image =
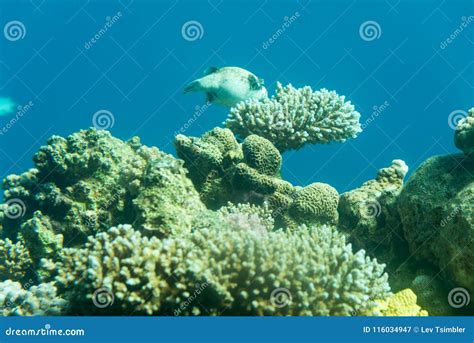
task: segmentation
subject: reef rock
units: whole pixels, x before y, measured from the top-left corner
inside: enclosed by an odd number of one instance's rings
[[[470,155],[474,153],[474,108],[471,108],[468,112],[467,116],[459,121],[456,127],[455,136],[455,143],[456,147],[463,151],[466,155]]]

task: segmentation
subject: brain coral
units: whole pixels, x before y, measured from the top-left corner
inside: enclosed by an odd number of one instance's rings
[[[252,230],[237,230],[224,227],[197,230],[186,235],[162,240],[144,237],[129,226],[119,226],[91,237],[81,249],[66,249],[57,282],[71,302],[71,309],[81,308],[84,314],[98,313],[146,314],[243,315],[347,315],[357,308],[374,315],[378,310],[369,298],[385,298],[389,293],[387,275],[383,273],[383,266],[366,256],[364,251],[353,253],[350,245],[346,245],[344,237],[329,227],[301,227],[293,232],[270,232],[264,236]],[[108,289],[114,300],[110,307],[103,309],[94,307],[92,300],[96,289]]]
[[[344,96],[339,96],[336,92],[323,89],[314,92],[309,86],[297,89],[290,85],[284,87],[278,82],[276,92],[272,98],[261,101],[253,100],[242,102],[232,108],[225,125],[235,133],[243,137],[254,134],[265,138],[272,142],[278,150],[283,151],[291,149],[300,149],[304,144],[327,143],[334,141],[343,141],[349,138],[354,138],[361,130],[359,121],[360,115],[349,101],[345,101]]]
[[[454,281],[455,285],[471,288],[474,283],[474,222],[474,161],[461,154],[430,157],[412,175],[402,190],[399,197],[398,206],[404,233],[411,252],[418,260],[436,266],[440,272],[446,279]]]
[[[10,280],[0,282],[0,316],[31,316],[60,315],[64,310],[66,306],[66,301],[57,296],[55,286],[51,283],[45,283],[29,287],[29,289],[25,289],[19,282],[14,282]]]
[[[474,154],[474,108],[471,108],[468,112],[467,116],[459,121],[456,127],[455,136],[455,145],[466,154]]]
[[[225,206],[227,202],[240,203],[267,204],[275,219],[277,227],[286,226],[295,227],[299,224],[333,224],[337,222],[337,207],[339,195],[335,189],[328,185],[321,183],[314,183],[303,188],[295,187],[280,178],[281,155],[271,142],[264,138],[254,135],[249,136],[239,145],[229,129],[216,128],[200,137],[187,137],[181,134],[176,137],[175,144],[178,156],[183,159],[195,186],[205,204],[209,207],[215,209]]]
[[[408,168],[403,160],[393,160],[391,166],[379,170],[375,179],[365,182],[361,187],[345,193],[340,196],[338,209],[339,215],[339,222],[338,227],[343,231],[349,234],[350,240],[358,248],[363,248],[375,253],[378,258],[388,263],[404,248],[403,234],[397,209],[397,199],[403,184]]]
[[[124,142],[111,136],[108,132],[91,129],[81,131],[66,138],[54,136],[34,156],[35,167],[24,174],[7,176],[3,183],[5,203],[0,204],[1,239],[9,238],[14,245],[21,239],[36,268],[42,258],[57,258],[63,247],[75,246],[84,242],[88,235],[104,230],[120,223],[133,223],[137,228],[149,231],[153,234],[161,237],[190,230],[195,226],[201,212],[207,211],[192,183],[187,177],[183,162],[154,148],[142,146],[137,138]],[[10,208],[12,203],[16,203],[21,211],[13,215]]]

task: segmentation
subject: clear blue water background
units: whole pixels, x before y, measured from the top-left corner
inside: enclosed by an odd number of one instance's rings
[[[299,151],[284,153],[283,177],[295,184],[304,185],[315,181],[328,182],[341,192],[357,187],[363,182],[374,177],[377,170],[397,158],[405,160],[412,170],[429,156],[456,152],[453,142],[453,131],[448,124],[448,115],[457,110],[465,110],[474,105],[474,67],[473,62],[474,20],[443,49],[441,45],[474,11],[474,1],[383,0],[377,1],[216,1],[48,1],[2,0],[0,10],[0,27],[13,20],[22,21],[27,32],[23,39],[11,41],[0,35],[0,96],[9,96],[22,105],[32,101],[34,106],[0,138],[0,176],[21,172],[32,166],[31,157],[52,133],[64,136],[92,125],[92,116],[97,110],[106,109],[113,113],[115,122],[110,131],[122,140],[138,135],[144,144],[157,146],[166,152],[174,153],[173,136],[194,114],[196,106],[205,103],[201,94],[182,95],[183,86],[210,66],[242,66],[263,78],[271,94],[277,81],[299,87],[309,85],[316,89],[325,87],[347,96],[361,113],[361,123],[374,119],[357,138],[343,143],[308,146]],[[223,122],[229,112],[225,107],[211,106],[185,131],[186,135],[199,135]],[[359,34],[360,25],[369,20],[376,21],[382,30],[379,39],[365,41]],[[194,41],[183,39],[182,25],[191,20],[198,21],[203,27],[202,37]],[[104,35],[87,50],[84,45],[106,24],[106,19],[119,13],[123,14]],[[300,16],[265,49],[263,45],[281,28],[285,20],[297,12]],[[378,116],[373,115],[374,107],[389,104]],[[4,127],[13,116],[2,116],[0,127]]]

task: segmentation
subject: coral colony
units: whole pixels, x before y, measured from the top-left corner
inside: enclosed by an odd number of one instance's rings
[[[263,100],[249,99],[232,108],[223,128],[214,128],[197,138],[178,134],[175,138],[177,158],[141,144],[137,136],[125,142],[102,130],[83,130],[66,137],[53,136],[33,157],[35,167],[19,175],[10,175],[3,180],[4,203],[0,205],[0,310],[2,315],[392,315],[414,316],[461,314],[472,311],[472,307],[453,306],[447,292],[456,287],[472,290],[474,283],[474,179],[474,109],[457,125],[455,144],[464,153],[430,158],[419,167],[404,186],[404,179],[409,167],[401,160],[396,160],[358,188],[341,195],[330,185],[318,182],[303,187],[295,186],[281,178],[281,152],[308,144],[325,143],[353,138],[360,132],[359,114],[350,103],[333,91],[278,85],[276,95]]]

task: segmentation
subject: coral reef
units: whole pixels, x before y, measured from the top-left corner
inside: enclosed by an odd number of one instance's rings
[[[13,280],[19,280],[23,281],[27,276],[32,265],[31,258],[29,252],[21,240],[15,243],[13,243],[10,239],[6,238],[5,240],[0,239],[0,280],[12,279]]]
[[[217,209],[229,203],[251,203],[259,205],[266,204],[271,211],[276,223],[276,227],[295,227],[300,224],[335,224],[337,220],[338,193],[333,187],[322,183],[314,183],[305,187],[295,187],[280,178],[281,156],[277,149],[267,139],[253,135],[248,136],[240,145],[231,131],[227,129],[216,128],[204,134],[201,138],[178,135],[175,140],[175,144],[178,156],[184,160],[190,176],[204,203],[210,208]]]
[[[367,299],[372,298],[385,298],[389,293],[387,275],[383,273],[383,266],[366,256],[364,251],[353,253],[350,245],[346,245],[344,237],[329,227],[302,227],[292,232],[270,232],[264,236],[253,230],[238,230],[223,227],[197,230],[187,235],[162,240],[144,237],[130,226],[119,226],[91,237],[81,249],[66,249],[58,278],[59,288],[65,290],[72,309],[80,308],[87,314],[96,313],[99,309],[93,305],[92,297],[97,289],[108,289],[115,299],[105,313],[139,314],[250,315],[347,315],[356,307],[373,314],[378,314],[378,308]]]
[[[453,280],[458,286],[471,287],[474,283],[474,265],[470,262],[474,260],[474,161],[461,155],[448,155],[429,158],[414,173],[404,187],[399,197],[398,206],[405,236],[412,254],[420,260],[437,267],[446,279]]]
[[[339,96],[336,92],[323,89],[314,92],[309,86],[298,89],[294,88],[291,84],[284,87],[278,82],[275,95],[271,98],[260,101],[254,100],[249,100],[240,103],[231,109],[229,116],[225,122],[225,126],[243,138],[253,134],[266,138],[274,144],[281,152],[292,149],[299,149],[306,144],[315,144],[328,143],[334,141],[344,141],[349,138],[354,138],[361,130],[359,122],[360,115],[349,101],[345,101],[344,96]]]
[[[470,155],[474,153],[474,108],[471,108],[468,112],[467,116],[459,121],[456,127],[455,136],[455,143],[456,147],[463,151],[466,155]]]
[[[428,316],[428,312],[417,305],[417,297],[415,293],[410,289],[405,289],[393,295],[387,299],[380,302],[380,307],[382,315],[387,316]]]
[[[25,289],[19,282],[14,282],[10,280],[0,282],[0,316],[32,316],[39,315],[43,316],[60,315],[66,307],[66,301],[58,297],[55,286],[51,283],[45,283]]]
[[[391,166],[379,170],[375,179],[366,182],[359,188],[352,190],[341,195],[338,208],[339,216],[339,228],[350,236],[349,240],[357,247],[365,249],[373,253],[385,263],[390,263],[405,245],[401,224],[397,209],[397,199],[402,187],[404,178],[409,169],[403,160],[393,160]]]

